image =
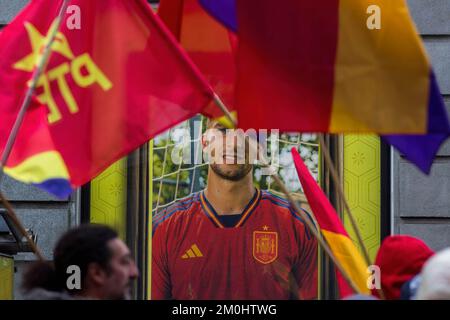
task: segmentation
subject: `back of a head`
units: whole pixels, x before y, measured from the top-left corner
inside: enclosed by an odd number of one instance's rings
[[[450,300],[450,248],[448,248],[439,252],[426,263],[423,269],[421,276],[422,279],[418,291],[416,299],[421,300]]]
[[[67,272],[69,266],[76,266],[80,268],[82,284],[84,281],[89,264],[96,263],[106,269],[112,254],[108,246],[108,242],[118,237],[117,233],[107,226],[91,224],[86,224],[72,229],[66,232],[58,241],[54,250],[54,258],[53,263],[45,262],[38,262],[31,266],[24,275],[24,280],[22,285],[23,289],[27,292],[37,288],[53,291],[62,291],[66,290]],[[77,292],[75,290],[71,293]]]
[[[400,299],[401,289],[404,283],[410,280],[415,276],[420,273],[422,268],[425,263],[434,253],[422,240],[411,236],[403,235],[395,235],[386,238],[381,245],[376,257],[375,264],[381,269],[381,286],[387,300],[393,300]],[[379,298],[378,292],[372,289],[372,294]]]

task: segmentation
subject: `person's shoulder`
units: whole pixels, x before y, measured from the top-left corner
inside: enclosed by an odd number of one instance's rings
[[[156,228],[165,223],[178,217],[183,216],[190,215],[192,212],[200,202],[199,197],[199,193],[194,193],[186,197],[177,201],[156,213],[152,218],[152,224],[153,234]]]
[[[288,217],[300,217],[300,215],[296,212],[294,208],[291,204],[287,199],[273,193],[272,192],[263,190],[262,193],[261,200],[263,200],[264,204],[270,206],[276,210],[277,214],[283,214],[287,216]],[[302,207],[301,209],[307,214],[309,214]]]
[[[286,219],[290,220],[292,219],[301,225],[301,226],[306,227],[304,218],[306,217],[314,223],[310,213],[306,210],[299,206],[303,213],[298,213],[295,209],[287,199],[275,194],[272,192],[263,190],[262,193],[261,200],[264,201],[264,205],[268,205],[272,207],[276,213],[277,217]]]
[[[271,192],[267,190],[262,190],[261,193],[261,198],[262,200],[266,200],[270,202],[272,204],[279,207],[289,209],[291,208],[291,206],[288,200]]]
[[[24,294],[24,299],[27,300],[77,300],[68,294],[69,293],[64,292],[60,292],[47,290],[43,288],[34,288]]]

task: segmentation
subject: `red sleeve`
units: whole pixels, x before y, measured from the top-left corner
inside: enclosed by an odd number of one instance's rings
[[[167,250],[167,246],[166,235],[163,226],[159,226],[155,231],[152,240],[152,262],[151,285],[151,299],[156,300],[160,300],[171,299],[171,289],[170,278],[168,269]]]
[[[318,272],[318,249],[317,240],[303,223],[297,227],[299,234],[298,240],[299,256],[293,270],[298,286],[297,298],[303,300],[318,299],[318,280],[317,276]]]

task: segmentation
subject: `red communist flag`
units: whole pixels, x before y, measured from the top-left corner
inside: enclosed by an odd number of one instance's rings
[[[153,13],[145,0],[73,0],[57,34],[48,65],[39,80],[35,96],[41,107],[32,107],[23,124],[6,169],[9,175],[24,182],[36,184],[61,197],[66,196],[70,190],[87,182],[116,160],[138,147],[157,134],[182,121],[204,110],[211,101],[213,95],[212,90],[170,33]],[[44,43],[50,32],[62,3],[54,0],[33,0],[0,35],[0,113],[0,154],[3,149],[41,52]]]

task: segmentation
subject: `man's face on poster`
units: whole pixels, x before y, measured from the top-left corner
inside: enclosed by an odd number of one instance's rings
[[[252,139],[244,134],[242,130],[227,129],[218,122],[210,122],[206,131],[203,137],[203,143],[204,151],[209,159],[210,167],[217,175],[224,179],[234,181],[239,181],[252,171],[253,165],[253,161],[256,157],[257,143]]]

